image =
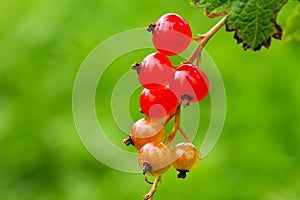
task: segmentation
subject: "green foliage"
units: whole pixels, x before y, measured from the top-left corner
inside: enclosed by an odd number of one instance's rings
[[[291,42],[292,41],[300,41],[300,9],[300,5],[297,5],[294,10],[292,14],[288,17],[285,29],[286,32],[284,37],[285,41]]]
[[[81,142],[77,133],[72,116],[72,92],[75,76],[83,60],[95,46],[112,35],[133,28],[146,26],[164,13],[173,12],[180,14],[191,24],[194,33],[200,33],[209,30],[217,20],[210,20],[196,9],[191,8],[189,4],[181,0],[170,1],[154,0],[141,1],[129,0],[123,3],[118,1],[26,0],[1,0],[0,15],[0,200],[85,200],[142,199],[141,194],[146,193],[150,187],[144,182],[142,174],[127,174],[108,168],[90,155]],[[223,78],[227,93],[227,115],[225,127],[218,143],[212,153],[201,162],[200,166],[189,174],[186,180],[178,180],[174,168],[163,179],[154,198],[155,200],[170,199],[174,200],[197,199],[230,200],[236,199],[241,200],[257,199],[264,200],[300,200],[300,145],[300,92],[299,43],[274,43],[270,50],[254,54],[242,51],[233,42],[226,32],[220,31],[209,42],[205,48],[218,66]],[[125,135],[114,123],[110,107],[110,99],[115,83],[123,73],[129,71],[130,65],[135,61],[140,62],[150,51],[133,52],[120,58],[113,63],[102,79],[95,101],[96,107],[110,132],[115,144],[121,146]],[[195,142],[200,146],[206,130],[210,119],[210,107],[202,104],[200,130]],[[132,97],[132,114],[139,112],[137,95]],[[283,23],[287,19],[281,14],[278,22]],[[285,13],[291,13],[292,9],[286,8]],[[97,98],[104,94],[108,98]],[[189,113],[188,108],[183,111]]]
[[[205,8],[205,14],[209,17],[215,17],[224,15],[228,13],[230,9],[231,0],[192,0],[192,3],[197,6],[203,8]]]
[[[276,23],[277,14],[286,1],[284,0],[274,0],[267,3],[263,0],[251,0],[245,1],[233,2],[232,12],[228,17],[226,21],[226,28],[231,31],[235,31],[235,37],[239,43],[243,43],[243,49],[249,49],[260,50],[262,45],[268,48],[271,42],[271,36],[277,39],[281,39],[282,34],[282,30],[280,26]]]
[[[277,39],[281,39],[282,33],[281,27],[277,24],[276,19],[277,15],[279,11],[286,2],[286,0],[272,0],[267,2],[263,0],[220,0],[216,1],[210,0],[191,0],[195,5],[199,5],[201,7],[205,7],[206,13],[209,17],[214,17],[227,14],[228,12],[228,16],[226,20],[226,31],[235,31],[234,37],[238,43],[242,43],[245,50],[247,49],[260,50],[262,45],[269,49],[271,41],[271,37]]]

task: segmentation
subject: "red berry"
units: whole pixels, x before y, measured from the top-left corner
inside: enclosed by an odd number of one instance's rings
[[[166,145],[161,142],[152,142],[154,143],[149,143],[143,146],[140,150],[138,156],[138,161],[140,166],[143,171],[143,174],[148,174],[154,176],[159,176],[166,172],[169,168],[172,163],[172,159],[170,150],[169,149]]]
[[[175,95],[169,88],[163,87],[162,88],[156,89],[147,89],[145,88],[142,92],[140,96],[140,102],[141,110],[144,114],[153,119],[161,119],[169,117],[169,116],[175,112],[178,105],[178,101],[176,96]]]
[[[153,88],[157,88],[161,87],[166,86],[171,78],[174,74],[174,70],[171,62],[168,57],[162,54],[158,53],[153,53],[144,58],[144,59],[141,64],[136,64],[132,67],[138,71],[138,77],[139,81],[143,87],[150,89]]]
[[[165,133],[163,123],[159,121],[150,119],[151,118],[142,118],[135,123],[132,128],[130,136],[131,142],[138,150],[142,148],[145,144],[152,142],[162,142],[164,139]]]
[[[209,90],[209,83],[207,75],[199,68],[189,63],[185,63],[183,64],[177,68],[173,79],[171,79],[169,86],[172,91],[176,94],[177,98],[185,103],[185,105],[189,105],[190,102],[197,102],[201,100],[208,94]]]
[[[153,31],[153,35],[152,40],[155,47],[158,51],[164,54],[169,55],[176,55],[184,51],[189,45],[192,39],[192,32],[189,25],[186,20],[177,14],[171,13],[164,15],[158,19],[155,25],[149,25],[148,30]]]

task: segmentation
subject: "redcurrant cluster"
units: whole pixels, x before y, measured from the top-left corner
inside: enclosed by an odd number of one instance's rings
[[[182,103],[185,107],[194,102],[198,102],[204,98],[209,92],[209,83],[207,75],[201,69],[189,62],[185,62],[178,66],[174,66],[168,57],[177,55],[185,50],[189,45],[192,40],[192,33],[189,25],[181,16],[172,13],[163,15],[155,24],[150,24],[147,30],[152,32],[152,40],[154,45],[158,52],[146,56],[141,63],[136,63],[132,65],[132,69],[136,70],[138,74],[138,80],[144,88],[140,96],[140,102],[141,112],[147,116],[139,120],[133,125],[129,138],[124,140],[126,145],[134,145],[139,152],[138,161],[143,173],[154,176],[159,177],[167,171],[172,164],[179,172],[178,178],[185,178],[187,172],[197,166],[200,161],[200,151],[190,141],[180,126],[180,108]],[[171,146],[177,130],[185,137],[186,142],[178,144],[174,147]],[[174,116],[174,123],[172,131],[166,137],[165,130],[165,126]],[[150,192],[144,199],[150,199],[154,194]]]

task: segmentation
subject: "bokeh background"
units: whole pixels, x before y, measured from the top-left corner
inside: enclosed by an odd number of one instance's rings
[[[54,199],[69,200],[83,200],[140,199],[151,187],[143,181],[143,174],[129,174],[110,169],[91,156],[79,139],[72,116],[72,90],[77,71],[88,53],[99,43],[112,35],[129,29],[143,27],[153,22],[163,14],[173,12],[180,14],[189,22],[194,33],[204,33],[219,20],[206,18],[203,14],[203,10],[192,7],[188,1],[162,1],[158,0],[144,1],[72,1],[2,0],[0,8],[0,200],[50,200]],[[250,199],[273,200],[300,200],[300,67],[299,57],[300,43],[296,41],[287,42],[273,40],[270,50],[263,49],[259,52],[244,51],[233,38],[233,33],[226,33],[223,27],[208,44],[206,49],[214,60],[223,76],[227,94],[227,116],[223,132],[217,145],[211,154],[202,161],[201,165],[184,180],[177,180],[175,170],[169,169],[158,189],[154,199],[183,199],[246,200]],[[114,81],[135,61],[139,61],[146,55],[146,51],[133,52],[128,56],[115,62],[119,65],[108,70],[102,84],[106,86],[97,91],[111,96]],[[108,99],[96,98],[96,107],[107,108],[99,117],[107,121],[108,127],[112,121],[109,108],[110,103]],[[277,21],[285,28],[287,18],[298,2],[290,2],[281,11]],[[110,137],[115,144],[121,146],[125,134],[113,125]],[[133,117],[138,120],[138,91],[133,97],[129,106]],[[200,136],[194,142],[200,146],[204,136]],[[205,119],[205,106],[208,102],[202,104]]]

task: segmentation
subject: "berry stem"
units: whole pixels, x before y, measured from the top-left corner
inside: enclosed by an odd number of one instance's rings
[[[145,181],[149,184],[153,185],[153,182],[149,181],[147,176],[145,176]]]
[[[153,196],[156,191],[157,186],[161,179],[161,176],[156,176],[156,177],[150,190],[149,193],[148,193],[144,196],[144,200],[151,200]]]
[[[191,56],[188,61],[191,63],[193,63],[197,58],[197,66],[198,66],[201,60],[200,57],[201,52],[204,47],[213,35],[225,24],[226,16],[225,16],[213,27],[206,33],[203,35],[198,36],[200,37],[193,39],[196,40],[201,40],[201,41]]]
[[[175,116],[177,110],[180,109],[180,104],[179,104],[175,112],[168,117],[164,123],[164,126],[166,126],[171,119]]]
[[[165,143],[168,147],[168,145],[172,145],[172,143],[175,137],[177,131],[180,126],[180,114],[181,108],[180,110],[180,105],[179,105],[174,115],[175,115],[173,128],[172,129]]]
[[[181,126],[178,128],[179,131],[182,135],[186,141],[186,142],[190,143],[190,141],[187,135],[184,131]]]

